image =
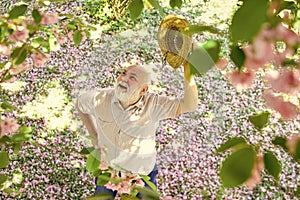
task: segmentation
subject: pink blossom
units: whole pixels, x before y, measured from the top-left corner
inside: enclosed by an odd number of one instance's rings
[[[108,166],[108,162],[104,161],[101,161],[100,165],[99,166],[100,171],[101,170],[105,170],[108,169],[109,165]]]
[[[25,28],[22,26],[18,26],[17,30],[14,31],[13,34],[9,35],[9,37],[8,37],[10,41],[15,42],[22,41],[26,40],[29,36],[29,31]]]
[[[290,48],[285,48],[284,50],[279,52],[278,50],[276,54],[277,55],[275,55],[273,60],[274,62],[274,64],[279,65],[279,66],[283,64],[281,63],[287,59],[287,57],[293,56],[292,55],[294,54],[294,50]]]
[[[118,193],[123,194],[123,193],[130,194],[131,190],[131,184],[127,181],[122,181],[119,186]]]
[[[264,92],[263,97],[269,107],[280,113],[281,116],[285,119],[291,119],[296,117],[299,113],[297,106],[289,102],[285,102],[282,97],[278,96],[276,96],[269,90],[268,90]]]
[[[7,56],[9,56],[11,53],[11,48],[8,46],[0,44],[0,55]]]
[[[10,74],[15,75],[19,74],[21,72],[25,71],[29,69],[28,65],[26,63],[22,63],[22,64],[14,66],[10,68]]]
[[[260,37],[255,38],[253,43],[252,44],[247,46],[243,49],[246,56],[245,63],[244,61],[244,66],[249,70],[256,71],[259,69],[263,67],[270,61],[274,58],[274,53],[273,44],[269,42],[263,38],[259,36]]]
[[[57,38],[57,43],[59,44],[63,44],[67,41],[66,37],[60,36],[58,37]]]
[[[217,68],[221,70],[225,69],[226,68],[228,64],[228,60],[225,58],[221,58],[217,61],[216,66]]]
[[[227,73],[227,77],[231,83],[237,90],[241,90],[246,89],[250,87],[251,87],[253,81],[255,77],[254,71],[253,73],[252,71],[248,72],[234,71],[228,74]]]
[[[70,40],[74,40],[73,39],[74,32],[72,30],[70,31],[69,31],[67,35]]]
[[[251,189],[253,188],[260,183],[262,179],[261,176],[262,171],[264,168],[264,164],[263,157],[261,156],[257,156],[257,159],[255,163],[254,164],[251,175],[244,183],[245,186]]]
[[[297,145],[300,140],[300,134],[292,134],[288,139],[286,144],[289,152],[292,154],[295,154],[296,153],[296,149]]]
[[[40,25],[49,25],[54,24],[58,22],[58,17],[57,13],[51,13],[47,14],[44,14],[40,23],[42,24]]]
[[[139,179],[136,180],[135,185],[140,187],[144,187],[145,185],[144,181],[143,180],[139,178]]]
[[[0,120],[1,133],[1,137],[0,138],[9,133],[14,133],[19,130],[19,125],[17,124],[17,120],[12,118],[5,118],[4,120]]]
[[[280,74],[278,71],[274,71],[270,73],[265,76],[265,80],[271,85],[274,90],[285,93],[297,95],[300,91],[300,70],[294,71],[289,70],[285,69]]]
[[[113,190],[114,191],[120,190],[119,189],[119,185],[116,184],[110,181],[106,183],[105,186],[106,187],[109,189]]]
[[[45,63],[46,63],[49,57],[46,53],[46,55],[43,55],[37,52],[33,52],[32,54],[33,64],[34,66],[39,67],[43,65]]]
[[[290,47],[294,47],[296,45],[300,43],[300,36],[298,35],[293,31],[285,27],[281,24],[280,24],[276,27],[275,32],[276,30],[276,36],[277,40],[281,40],[286,42]]]

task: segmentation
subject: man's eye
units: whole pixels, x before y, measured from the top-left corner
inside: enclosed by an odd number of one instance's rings
[[[130,76],[130,79],[136,81],[136,78],[134,76]]]

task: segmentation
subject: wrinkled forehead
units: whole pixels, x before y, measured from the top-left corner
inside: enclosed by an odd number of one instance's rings
[[[129,66],[128,68],[127,66],[126,72],[129,73],[134,74],[139,78],[145,78],[147,74],[147,73],[143,67],[139,66]]]

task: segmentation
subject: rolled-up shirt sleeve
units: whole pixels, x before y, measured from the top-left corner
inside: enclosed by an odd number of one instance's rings
[[[77,101],[77,105],[79,110],[83,113],[88,114],[92,114],[94,112],[95,104],[95,97],[96,91],[94,90],[90,90],[92,91],[85,92],[78,96]]]
[[[180,103],[180,99],[175,97],[164,96],[160,95],[155,95],[153,101],[154,99],[154,104],[153,109],[152,116],[156,117],[159,120],[170,118],[175,118]]]

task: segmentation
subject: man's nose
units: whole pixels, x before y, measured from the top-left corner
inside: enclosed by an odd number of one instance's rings
[[[119,78],[119,80],[127,83],[128,79],[129,78],[125,75],[121,75]]]

